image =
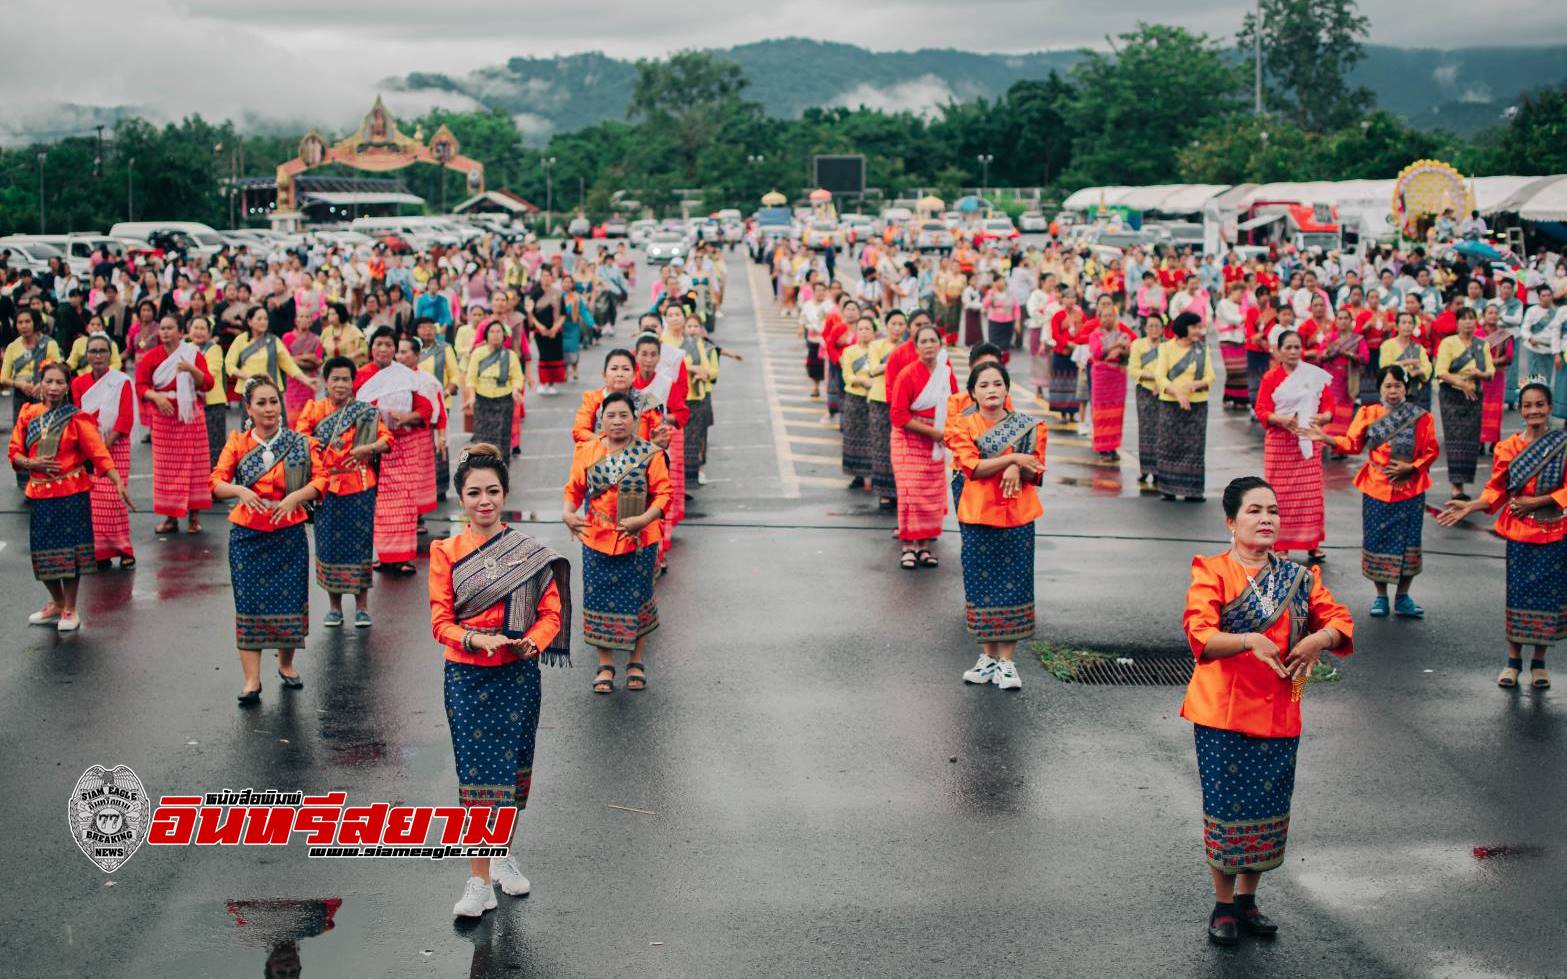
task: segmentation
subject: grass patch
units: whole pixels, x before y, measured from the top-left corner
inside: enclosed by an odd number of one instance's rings
[[[1058,679],[1065,681],[1072,679],[1078,665],[1100,662],[1112,658],[1104,654],[1091,651],[1071,648],[1044,641],[1033,641],[1032,647],[1038,656],[1044,669]]]
[[[1319,661],[1308,676],[1308,683],[1331,683],[1342,682],[1342,674],[1335,666],[1325,662]]]

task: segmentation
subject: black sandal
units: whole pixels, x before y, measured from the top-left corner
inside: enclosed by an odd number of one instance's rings
[[[1308,565],[1319,565],[1323,564],[1327,561],[1327,557],[1326,553],[1320,550],[1313,550],[1308,552]]]
[[[912,550],[903,550],[899,562],[900,567],[905,570],[913,570],[917,568],[917,559],[916,552]]]
[[[939,566],[939,562],[928,549],[920,549],[917,553],[917,559],[921,567],[935,568]]]
[[[417,572],[416,567],[410,562],[403,562],[395,566],[396,573],[403,576],[414,576]]]
[[[166,520],[158,525],[153,532],[157,535],[166,535],[178,532],[179,526],[178,521],[172,518]]]
[[[626,663],[626,690],[631,691],[639,691],[646,689],[646,673],[644,664],[640,661]]]
[[[614,678],[616,670],[612,665],[600,666],[594,678],[592,688],[595,694],[609,694],[615,690]]]

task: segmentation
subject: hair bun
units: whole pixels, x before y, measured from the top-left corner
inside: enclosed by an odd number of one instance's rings
[[[481,442],[468,444],[464,454],[470,457],[487,457],[497,459],[501,458],[500,450],[495,445],[488,443]]]

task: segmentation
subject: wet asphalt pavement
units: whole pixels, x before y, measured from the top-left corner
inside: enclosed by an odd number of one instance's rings
[[[155,539],[150,512],[132,517],[139,568],[90,578],[83,587],[83,632],[68,639],[22,625],[44,596],[27,567],[27,519],[12,483],[0,488],[0,617],[13,624],[0,665],[0,717],[4,718],[0,827],[10,844],[0,942],[5,975],[221,976],[266,974],[321,976],[791,976],[1028,975],[1567,976],[1564,724],[1559,693],[1501,692],[1502,542],[1479,529],[1426,527],[1427,567],[1413,589],[1429,616],[1417,623],[1365,618],[1371,588],[1358,576],[1359,502],[1344,462],[1329,465],[1327,584],[1357,612],[1358,649],[1338,683],[1310,687],[1287,865],[1265,879],[1260,902],[1283,928],[1277,941],[1217,951],[1202,938],[1210,901],[1191,728],[1178,717],[1180,687],[1099,687],[1060,683],[1020,650],[1024,689],[1014,695],[959,682],[975,651],[964,632],[956,531],[943,536],[938,571],[898,570],[891,517],[841,486],[829,430],[801,388],[799,342],[773,316],[753,317],[746,262],[736,252],[717,340],[747,359],[723,362],[707,487],[696,488],[658,595],[662,626],[649,642],[649,689],[594,697],[580,642],[575,670],[546,670],[533,794],[516,853],[535,890],[466,926],[450,918],[466,869],[426,860],[310,860],[302,843],[279,849],[145,847],[110,877],[77,852],[63,820],[67,795],[89,764],[129,764],[154,795],[246,787],[347,792],[350,803],[453,804],[456,784],[423,576],[376,580],[372,630],[322,630],[325,596],[314,587],[302,692],[267,682],[261,709],[241,712],[224,524],[213,514],[203,535]],[[1238,415],[1213,410],[1208,504],[1167,504],[1137,493],[1133,451],[1118,470],[1099,466],[1070,433],[1054,434],[1036,559],[1040,639],[1133,656],[1182,652],[1180,620],[1190,558],[1226,545],[1217,491],[1235,473],[1260,470],[1261,436]],[[512,503],[529,530],[580,562],[556,516],[569,453],[568,427],[583,381],[552,400],[531,393]],[[150,472],[148,447],[137,444],[134,473]],[[582,358],[595,377],[602,346]]]

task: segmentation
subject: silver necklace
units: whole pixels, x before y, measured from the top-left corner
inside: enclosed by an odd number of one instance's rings
[[[1277,608],[1277,603],[1271,595],[1265,594],[1257,587],[1256,576],[1243,565],[1240,565],[1248,580],[1249,587],[1257,599],[1265,615],[1271,618]]]
[[[269,471],[276,461],[276,456],[272,449],[272,447],[284,431],[281,425],[270,439],[262,439],[253,429],[252,433],[262,448],[261,458],[264,465]]]

